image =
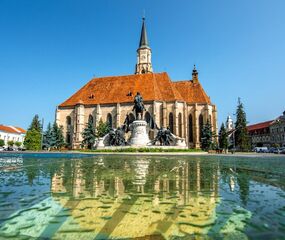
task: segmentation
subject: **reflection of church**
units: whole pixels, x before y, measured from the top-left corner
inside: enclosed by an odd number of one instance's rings
[[[181,204],[186,204],[190,197],[190,193],[206,192],[213,196],[217,197],[218,193],[218,176],[219,166],[214,164],[211,168],[207,168],[202,161],[197,161],[193,162],[181,160],[174,163],[173,162],[163,170],[161,170],[159,164],[150,159],[149,158],[137,158],[125,163],[119,168],[109,164],[108,168],[99,168],[98,164],[84,165],[79,161],[64,163],[61,167],[61,171],[54,175],[52,181],[52,191],[56,196],[56,193],[66,193],[72,197],[77,198],[83,195],[86,197],[97,197],[103,194],[107,194],[113,197],[123,197],[130,192],[145,193],[163,193],[165,199],[174,193],[181,197]],[[108,175],[115,167],[118,174]],[[165,165],[165,162],[161,162],[161,165]],[[102,162],[105,162],[102,157]]]
[[[90,81],[72,96],[58,106],[56,114],[56,122],[63,127],[66,140],[73,148],[79,147],[82,140],[81,134],[89,119],[93,120],[95,127],[101,119],[108,122],[111,127],[118,127],[122,125],[127,115],[134,121],[134,116],[132,112],[133,103],[133,99],[136,93],[140,92],[143,97],[146,110],[144,117],[150,126],[153,118],[159,128],[169,126],[173,134],[186,139],[189,147],[200,147],[201,133],[202,126],[208,120],[212,125],[213,131],[217,131],[217,114],[216,107],[210,100],[199,81],[198,72],[194,66],[191,80],[179,81],[173,82],[166,72],[160,73],[154,73],[151,60],[151,49],[148,41],[144,19],[143,22],[140,41],[137,51],[137,62],[134,75],[103,77],[95,78]],[[154,134],[150,131],[149,135],[152,139]]]
[[[101,234],[109,238],[140,237],[149,236],[159,232],[167,239],[175,234],[181,234],[206,233],[215,221],[216,215],[216,205],[218,197],[218,180],[219,168],[218,164],[213,164],[209,168],[204,162],[199,160],[194,162],[181,160],[177,161],[168,161],[168,159],[160,161],[149,158],[137,158],[129,160],[125,160],[123,164],[118,165],[113,161],[105,159],[102,161],[106,167],[96,165],[84,165],[83,161],[75,161],[62,164],[62,168],[53,177],[51,187],[52,196],[65,207],[69,209],[72,217],[83,230],[80,234],[84,234],[84,229],[94,230],[97,237]],[[68,227],[68,222],[62,228]]]

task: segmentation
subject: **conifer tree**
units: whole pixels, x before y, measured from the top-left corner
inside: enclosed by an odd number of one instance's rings
[[[93,120],[91,119],[89,119],[86,128],[83,130],[82,135],[83,139],[82,144],[83,146],[87,146],[88,149],[92,149],[93,146],[95,142],[96,136],[96,130],[94,126],[93,125]]]
[[[44,132],[43,139],[43,148],[49,149],[51,147],[52,131],[52,127],[50,123],[48,123],[46,131]]]
[[[201,148],[204,150],[208,151],[210,148],[212,144],[212,132],[211,125],[207,119],[207,123],[203,126],[202,130],[201,139]]]
[[[228,149],[228,141],[227,132],[225,128],[224,123],[222,123],[219,133],[219,147],[224,150]]]
[[[249,138],[246,125],[247,125],[246,116],[243,105],[241,102],[240,98],[238,98],[238,104],[236,112],[236,116],[235,129],[235,144],[240,150],[244,151],[249,149]]]
[[[24,145],[27,150],[39,150],[41,149],[41,145],[42,133],[41,135],[42,128],[41,123],[39,120],[39,116],[37,115],[35,115],[30,126],[27,131],[26,134],[24,142]]]
[[[33,117],[32,122],[29,128],[27,129],[30,130],[34,129],[40,132],[42,131],[42,128],[41,123],[39,119],[39,117],[37,114]]]
[[[109,132],[110,128],[109,124],[106,121],[105,123],[101,120],[100,120],[98,125],[96,129],[96,137],[103,137]]]
[[[51,131],[50,146],[53,148],[57,149],[61,149],[65,144],[63,135],[63,131],[62,126],[59,127],[55,121],[54,123]]]

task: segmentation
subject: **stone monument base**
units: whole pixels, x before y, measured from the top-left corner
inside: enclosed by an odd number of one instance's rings
[[[130,129],[131,127],[131,135],[129,141],[128,141],[131,146],[146,146],[150,143],[150,139],[149,138],[146,130],[147,122],[143,120],[136,120],[131,124]]]

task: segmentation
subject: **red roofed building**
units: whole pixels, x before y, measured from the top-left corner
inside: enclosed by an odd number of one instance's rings
[[[11,126],[0,125],[0,139],[4,140],[5,145],[7,148],[8,144],[8,141],[19,142],[23,143],[25,138],[26,130],[23,129],[19,127]]]
[[[58,124],[63,126],[66,142],[70,144],[73,148],[79,147],[82,140],[82,132],[90,118],[93,120],[95,127],[101,119],[114,128],[122,125],[128,114],[131,120],[135,118],[132,112],[134,97],[138,91],[142,95],[146,110],[144,114],[147,122],[152,118],[159,127],[169,127],[174,134],[185,139],[189,147],[200,148],[201,129],[208,119],[212,125],[213,131],[217,131],[217,114],[216,107],[205,92],[198,78],[198,72],[194,66],[191,80],[173,82],[166,72],[160,73],[154,73],[151,60],[151,49],[148,43],[144,18],[143,22],[139,47],[137,50],[137,63],[135,69],[135,74],[123,76],[115,76],[95,78],[91,80],[74,94],[58,106],[56,114],[56,120]],[[154,133],[150,128],[150,137],[154,137]]]
[[[285,147],[285,110],[282,115],[278,117],[272,122],[270,126],[271,140],[272,145],[281,147]]]
[[[247,129],[250,136],[251,140],[252,147],[270,147],[271,145],[270,126],[273,122],[273,120],[269,120],[271,121],[268,121],[251,125],[247,126]]]

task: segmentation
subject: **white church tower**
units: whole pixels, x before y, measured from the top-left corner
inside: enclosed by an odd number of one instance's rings
[[[228,115],[226,122],[226,130],[229,131],[233,130],[234,126],[233,125],[233,121],[230,115]]]
[[[153,72],[151,60],[151,49],[148,42],[145,23],[145,18],[143,18],[143,20],[141,34],[140,40],[139,47],[137,50],[137,62],[136,67],[135,74],[140,74],[151,73]]]

